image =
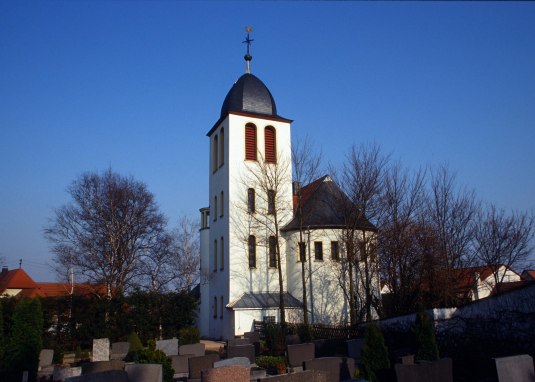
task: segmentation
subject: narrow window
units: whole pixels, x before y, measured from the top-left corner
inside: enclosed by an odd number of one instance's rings
[[[217,298],[218,297],[214,296],[214,313],[213,318],[217,318],[217,302],[218,304]]]
[[[253,188],[249,188],[248,190],[247,199],[247,203],[248,213],[254,213],[255,211],[255,191]]]
[[[314,241],[315,259],[315,260],[322,261],[323,259],[323,243],[320,241],[316,241],[315,243]]]
[[[299,259],[298,261],[302,262],[306,261],[306,243],[304,242],[299,242]]]
[[[218,135],[215,135],[214,138],[213,143],[212,162],[212,168],[213,172],[217,171],[218,165]]]
[[[245,127],[245,160],[257,160],[257,146],[256,131],[256,127],[253,123],[248,123]]]
[[[223,191],[221,191],[220,198],[220,217],[223,217],[224,213],[224,195]]]
[[[268,190],[267,194],[268,200],[268,214],[274,214],[275,212],[275,191],[273,190]]]
[[[217,212],[218,206],[217,202],[218,204],[217,196],[214,196],[214,216],[213,220],[216,221],[217,221]]]
[[[220,319],[223,319],[223,308],[224,304],[223,306],[224,302],[223,297],[222,295],[220,298],[221,303],[220,306]]]
[[[264,131],[265,147],[265,158],[266,162],[272,163],[276,163],[276,135],[274,127],[270,126],[267,126]]]
[[[222,236],[220,239],[220,270],[223,270],[224,268],[224,239]]]
[[[251,235],[250,234],[248,241],[248,249],[249,267],[252,268],[256,268],[256,240],[255,236]]]
[[[222,128],[219,135],[219,167],[223,166],[224,162],[224,152],[225,154],[224,147],[224,143],[225,145],[224,138],[224,129]]]
[[[214,263],[213,271],[216,272],[217,270],[217,265],[218,261],[217,254],[218,247],[217,246],[217,240],[214,240],[214,253],[213,257]]]
[[[274,236],[270,236],[269,239],[269,267],[273,268],[277,268],[277,264],[276,247],[276,237]]]
[[[340,259],[339,246],[339,242],[337,241],[331,241],[331,259],[334,261],[339,261]]]

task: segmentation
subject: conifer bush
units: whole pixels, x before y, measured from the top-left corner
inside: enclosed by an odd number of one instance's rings
[[[184,327],[179,330],[179,345],[195,344],[200,342],[200,332],[198,328],[196,327]]]
[[[416,360],[422,360],[433,361],[439,359],[439,354],[435,334],[433,322],[424,307],[420,305],[419,311],[416,316],[414,331],[416,336],[416,346],[417,348],[415,356]]]
[[[390,363],[387,348],[385,344],[384,338],[379,328],[376,324],[370,323],[367,326],[365,331],[364,342],[361,359],[363,374],[366,379],[371,382],[375,382],[378,381],[377,373],[381,370],[389,369]]]
[[[22,380],[22,374],[26,369],[29,373],[29,381],[35,381],[39,362],[39,355],[42,347],[43,318],[40,301],[37,297],[33,299],[22,299],[17,304],[13,316],[13,325],[5,347],[3,363],[7,369],[4,372],[6,376],[6,380]]]
[[[155,341],[149,340],[147,349],[134,350],[130,350],[125,359],[126,362],[134,362],[140,364],[162,364],[163,382],[172,382],[173,378],[174,372],[171,361],[166,355],[163,351],[156,349]]]

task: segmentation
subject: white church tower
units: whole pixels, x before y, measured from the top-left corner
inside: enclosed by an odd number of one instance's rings
[[[202,336],[227,339],[251,330],[253,319],[261,320],[267,317],[278,321],[279,265],[274,260],[273,209],[277,208],[277,217],[281,226],[292,219],[291,145],[290,130],[291,121],[278,115],[275,102],[269,90],[259,78],[250,73],[250,61],[249,46],[252,41],[247,34],[246,71],[231,88],[223,102],[220,117],[208,132],[209,142],[209,208],[201,208],[201,298],[198,322]],[[262,170],[277,171],[278,180],[272,191],[262,184]],[[286,290],[286,258],[282,255],[280,264]],[[284,241],[280,239],[281,255],[286,252]]]

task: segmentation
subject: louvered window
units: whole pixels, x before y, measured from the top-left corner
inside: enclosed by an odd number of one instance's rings
[[[275,129],[271,126],[266,127],[264,132],[265,146],[265,158],[266,162],[272,163],[276,163],[276,136]]]
[[[217,251],[218,247],[217,244],[217,240],[214,240],[213,259],[214,263],[213,270],[215,273],[217,270],[217,262],[218,264]]]
[[[248,247],[249,267],[252,268],[256,268],[256,237],[252,235],[250,235],[248,241]]]
[[[219,135],[219,167],[221,167],[224,163],[224,156],[225,152],[224,147],[225,143],[224,141],[225,137],[224,133],[224,129],[222,128]]]
[[[274,236],[270,236],[269,239],[269,267],[274,268],[278,267],[277,266],[276,247],[276,237]]]
[[[213,144],[212,163],[212,170],[213,172],[217,171],[218,167],[218,135],[215,135],[214,137]]]
[[[305,242],[299,242],[299,257],[298,261],[302,262],[306,261],[306,246]]]
[[[248,213],[254,213],[255,211],[255,191],[253,188],[249,188],[248,190],[247,199],[247,203]]]
[[[257,148],[256,127],[254,124],[249,123],[245,127],[245,160],[257,160]]]
[[[224,268],[224,239],[222,236],[220,239],[220,270],[223,270]]]

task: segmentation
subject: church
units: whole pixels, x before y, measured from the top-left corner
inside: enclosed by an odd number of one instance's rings
[[[345,252],[343,236],[346,225],[333,205],[346,197],[329,176],[324,176],[308,185],[302,185],[292,181],[291,120],[278,114],[274,98],[265,84],[250,72],[249,34],[247,37],[246,72],[237,80],[224,98],[219,117],[207,133],[209,140],[209,207],[201,208],[200,249],[200,300],[198,324],[202,337],[228,339],[252,330],[254,320],[280,321],[279,300],[283,296],[286,322],[303,322],[303,285],[305,285],[309,322],[335,324],[348,323],[348,302],[342,260]],[[359,222],[359,231],[372,236],[376,234],[376,228],[365,219]],[[373,292],[379,295],[379,279],[376,273],[373,280]]]

